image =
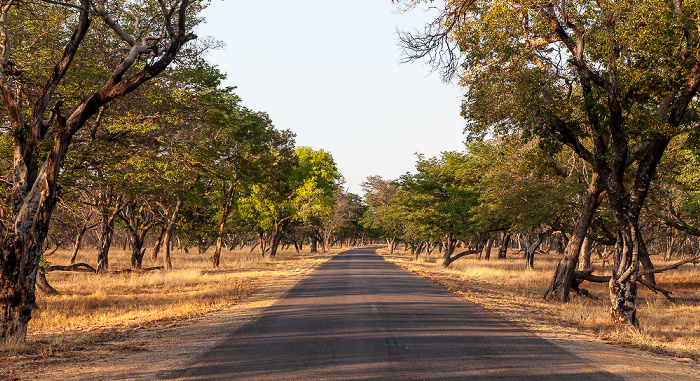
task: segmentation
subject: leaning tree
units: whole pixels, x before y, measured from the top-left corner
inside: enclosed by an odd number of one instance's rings
[[[11,212],[1,237],[0,310],[0,342],[23,342],[35,302],[35,284],[42,248],[60,188],[58,181],[62,163],[71,143],[93,115],[110,102],[133,91],[172,64],[185,45],[196,37],[191,31],[200,20],[195,16],[202,8],[202,2],[193,0],[128,0],[124,1],[90,0],[37,1],[1,0],[0,5],[0,92],[5,111],[3,131],[12,135],[14,144],[11,186]],[[113,58],[102,62],[103,70],[95,70],[91,79],[85,80],[84,71],[91,68],[88,47],[92,47],[94,39],[104,39],[109,42],[99,45],[111,52]]]
[[[659,162],[672,138],[693,131],[696,125],[694,102],[700,82],[700,34],[697,23],[700,7],[697,3],[674,0],[608,1],[585,0],[556,2],[537,0],[452,0],[444,2],[435,21],[429,24],[424,32],[404,35],[403,40],[409,59],[430,59],[450,79],[455,73],[467,90],[462,112],[468,121],[467,131],[477,136],[487,134],[534,137],[567,145],[588,164],[599,178],[616,224],[616,246],[613,270],[609,285],[613,316],[616,321],[637,325],[636,306],[639,261],[649,258],[639,223],[639,218]],[[413,6],[429,2],[422,0],[395,1]]]

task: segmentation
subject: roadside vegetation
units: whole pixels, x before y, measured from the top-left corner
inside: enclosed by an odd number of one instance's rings
[[[359,221],[366,208],[359,196],[345,192],[341,176],[330,152],[296,145],[292,131],[276,128],[267,112],[246,109],[232,87],[222,85],[226,76],[203,58],[206,52],[221,45],[213,38],[195,36],[202,19],[198,14],[209,2],[184,0],[149,2],[125,2],[117,6],[101,1],[74,1],[1,2],[0,87],[5,121],[0,130],[0,226],[0,262],[0,343],[23,344],[29,330],[53,326],[66,318],[80,325],[118,319],[135,303],[148,310],[134,315],[157,314],[160,289],[176,293],[184,315],[190,302],[220,303],[219,291],[206,291],[219,275],[197,273],[179,256],[186,252],[213,270],[227,269],[228,251],[249,250],[271,262],[284,249],[325,253],[333,246],[359,244],[372,239]],[[61,311],[94,309],[95,316],[78,317]],[[231,299],[248,291],[232,278]],[[62,301],[49,306],[50,314],[35,308],[48,300]],[[55,296],[36,299],[36,289]],[[147,270],[173,272],[161,274],[140,274]],[[58,277],[65,270],[80,273]],[[192,290],[202,285],[200,294]]]
[[[601,336],[697,358],[698,325],[691,317],[698,305],[697,264],[700,260],[700,156],[697,91],[700,86],[700,9],[696,3],[647,1],[609,4],[593,1],[566,3],[456,0],[439,6],[428,0],[394,0],[407,9],[437,5],[437,17],[424,31],[400,36],[407,60],[426,60],[448,80],[464,86],[465,150],[432,157],[418,156],[415,170],[395,179],[367,178],[362,197],[345,191],[343,178],[329,151],[296,145],[294,133],[274,125],[272,115],[245,107],[234,89],[223,85],[226,74],[201,57],[218,42],[195,36],[206,1],[123,2],[119,7],[94,0],[41,2],[2,1],[0,8],[0,92],[4,116],[0,138],[0,343],[22,346],[28,336],[99,327],[134,326],[184,317],[227,306],[250,293],[271,267],[286,273],[289,253],[310,253],[314,258],[337,248],[385,240],[391,258],[401,246],[424,271],[485,283],[468,283],[493,298],[491,307],[508,304],[510,294],[558,319],[590,328]]]
[[[484,259],[503,259],[514,244],[522,251],[524,267],[536,273],[541,252],[557,251],[560,257],[543,297],[568,304],[572,292],[585,296],[591,282],[607,285],[610,317],[621,326],[639,327],[645,316],[638,311],[640,289],[646,288],[678,303],[671,290],[658,283],[661,274],[700,261],[698,206],[698,113],[697,92],[700,87],[700,36],[696,22],[700,9],[692,3],[648,1],[610,4],[593,1],[570,3],[460,0],[443,2],[435,8],[437,17],[421,30],[400,35],[406,61],[426,61],[449,82],[454,81],[465,88],[462,108],[467,139],[465,152],[445,152],[435,158],[418,157],[415,171],[397,179],[368,178],[365,187],[372,223],[381,229],[391,252],[400,241],[409,245],[414,255],[438,249],[445,267],[465,257],[483,254]],[[406,10],[434,5],[429,0],[394,0]],[[606,267],[592,267],[590,260],[592,251],[606,261]],[[685,285],[697,288],[692,280]],[[499,251],[492,258],[492,247]]]
[[[177,252],[173,270],[130,271],[130,251],[113,250],[112,272],[99,274],[87,272],[55,271],[47,275],[47,279],[60,294],[54,295],[39,293],[34,317],[29,326],[29,341],[23,345],[14,345],[1,348],[7,357],[28,361],[34,355],[58,355],[62,352],[79,350],[83,347],[106,340],[122,331],[168,325],[202,316],[232,307],[249,297],[275,287],[289,279],[297,280],[343,249],[336,248],[324,253],[311,253],[307,250],[298,254],[292,249],[281,250],[276,259],[263,258],[259,252],[252,252],[246,249],[222,252],[222,265],[217,269],[212,269],[208,256],[193,252]],[[59,250],[50,257],[56,261],[67,261],[72,253],[67,250]],[[143,265],[158,265],[152,259],[146,258]]]
[[[557,267],[560,256],[557,252],[540,253],[536,270],[527,270],[523,262],[522,253],[515,249],[509,250],[506,259],[488,261],[476,258],[465,258],[447,268],[441,265],[441,256],[437,253],[420,255],[417,259],[402,247],[391,255],[386,248],[378,251],[384,258],[428,279],[457,294],[500,314],[504,319],[540,330],[562,332],[572,327],[585,335],[599,338],[610,342],[669,355],[684,359],[700,360],[700,323],[697,318],[700,311],[700,293],[697,282],[700,272],[697,266],[684,267],[677,271],[661,274],[657,279],[657,285],[673,292],[677,302],[671,302],[661,295],[647,290],[640,290],[638,307],[643,318],[636,329],[618,325],[610,317],[607,284],[592,283],[587,287],[590,297],[575,296],[567,305],[549,301],[542,298],[551,280],[552,273]],[[594,258],[591,263],[598,268],[606,269],[601,259]],[[666,265],[666,261],[661,260],[658,265]]]

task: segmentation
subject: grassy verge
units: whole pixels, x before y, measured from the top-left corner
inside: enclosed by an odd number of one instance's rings
[[[427,278],[450,290],[502,315],[509,319],[528,325],[558,325],[576,329],[609,341],[684,358],[700,360],[700,272],[700,266],[686,265],[677,270],[657,275],[657,285],[673,292],[676,304],[640,285],[638,303],[639,329],[632,329],[613,324],[609,315],[609,302],[607,284],[584,283],[582,287],[587,289],[596,299],[575,296],[569,304],[545,301],[542,297],[550,281],[559,258],[556,254],[538,255],[535,260],[536,270],[526,271],[524,260],[511,252],[508,259],[487,261],[474,258],[462,258],[446,269],[442,267],[437,252],[414,260],[411,256],[400,252],[390,255],[384,250],[378,250],[386,259]],[[664,262],[654,258],[656,266],[664,266]],[[602,265],[594,261],[593,265],[599,269],[604,270]]]
[[[248,249],[237,251],[223,251],[220,268],[214,270],[209,261],[211,253],[175,252],[172,256],[174,269],[112,274],[99,274],[55,271],[47,274],[47,280],[61,294],[54,296],[37,292],[37,307],[28,328],[28,341],[25,345],[0,348],[0,356],[12,357],[19,354],[45,356],[76,349],[117,336],[119,332],[132,329],[166,325],[228,308],[254,293],[273,285],[278,281],[306,274],[341,250],[336,248],[325,254],[304,252],[297,254],[292,251],[281,250],[274,260],[262,258],[259,252],[250,253]],[[110,270],[129,269],[130,252],[114,250],[110,254]],[[69,251],[58,251],[47,259],[53,264],[64,265],[69,264]],[[80,252],[77,262],[93,263],[94,252]],[[144,258],[143,268],[162,265],[162,259]]]

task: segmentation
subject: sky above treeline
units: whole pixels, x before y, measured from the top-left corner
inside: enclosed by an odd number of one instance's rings
[[[464,150],[462,129],[466,123],[459,114],[463,90],[455,85],[442,83],[438,73],[432,73],[426,62],[400,63],[403,57],[398,42],[398,31],[422,30],[424,23],[431,20],[432,12],[423,8],[404,13],[390,0],[359,0],[351,1],[329,0],[213,0],[204,14],[207,22],[198,32],[199,37],[210,36],[225,43],[225,48],[208,53],[210,61],[228,75],[225,85],[237,87],[236,93],[242,98],[244,106],[253,110],[268,112],[277,129],[289,129],[296,132],[296,144],[329,151],[333,156],[350,192],[362,195],[361,184],[368,176],[379,175],[387,179],[395,179],[404,173],[415,170],[416,152],[435,157],[443,151]]]

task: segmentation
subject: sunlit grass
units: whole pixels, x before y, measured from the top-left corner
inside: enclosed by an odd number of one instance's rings
[[[210,263],[211,252],[204,253],[176,251],[172,255],[173,271],[161,270],[98,274],[56,271],[49,273],[47,278],[51,285],[59,291],[61,295],[51,296],[38,292],[37,301],[39,308],[34,311],[28,330],[30,338],[36,340],[50,336],[56,341],[63,332],[87,332],[140,327],[180,320],[227,308],[279,277],[287,277],[306,273],[329,258],[337,249],[326,254],[302,252],[299,256],[291,250],[281,250],[275,259],[263,258],[258,251],[251,252],[247,249],[222,252],[220,268],[214,269]],[[110,256],[110,271],[130,269],[130,252],[113,250]],[[58,251],[47,259],[53,264],[67,265],[69,261],[69,251]],[[95,252],[85,251],[78,254],[78,262],[95,263]],[[146,256],[143,264],[144,268],[164,265],[162,257],[155,261]]]

